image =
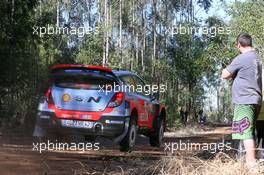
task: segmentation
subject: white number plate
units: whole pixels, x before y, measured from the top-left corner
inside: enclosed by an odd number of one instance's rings
[[[79,128],[92,128],[93,126],[93,122],[87,121],[70,120],[69,120],[62,120],[62,126],[68,127]]]

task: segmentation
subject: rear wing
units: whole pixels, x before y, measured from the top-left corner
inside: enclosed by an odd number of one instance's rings
[[[71,69],[75,69],[80,70],[78,69],[85,70],[97,71],[101,73],[110,75],[112,77],[118,82],[118,78],[116,76],[110,68],[106,68],[106,67],[90,65],[80,64],[58,64],[56,65],[55,65],[50,68],[51,72],[52,75],[56,74],[60,72],[62,73],[66,70]]]
[[[73,69],[78,68],[85,69],[96,70],[104,72],[112,73],[113,74],[112,70],[108,68],[100,66],[89,65],[79,64],[59,64],[55,65],[51,67],[51,71],[53,72],[60,69],[68,69],[75,68]]]

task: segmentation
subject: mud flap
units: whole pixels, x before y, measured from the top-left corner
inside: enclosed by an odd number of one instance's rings
[[[41,127],[37,125],[36,124],[33,132],[33,136],[36,137],[44,137],[45,136],[44,132],[45,133],[42,127]]]
[[[114,139],[113,142],[116,143],[120,143],[121,141],[122,140],[123,140],[126,135],[128,131],[129,126],[130,118],[126,118],[125,125],[124,126],[124,130],[122,134]]]
[[[32,133],[33,137],[44,137],[45,135],[45,131],[41,125],[41,122],[39,116],[37,116],[37,118],[33,133],[33,135]]]

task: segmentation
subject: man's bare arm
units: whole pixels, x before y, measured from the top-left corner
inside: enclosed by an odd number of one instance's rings
[[[222,72],[221,77],[224,79],[232,79],[233,78],[233,74],[228,71],[227,69],[223,69]]]

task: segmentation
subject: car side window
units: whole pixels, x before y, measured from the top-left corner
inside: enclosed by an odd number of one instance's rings
[[[125,87],[123,88],[125,88],[127,92],[135,92],[136,84],[135,80],[129,75],[124,75],[120,77],[120,78],[123,83]]]
[[[123,85],[135,85],[135,81],[130,77],[132,76],[124,75],[126,76],[122,76],[120,77],[121,81],[125,84]]]
[[[145,84],[139,77],[135,76],[133,76],[134,81],[135,80],[137,91],[137,93],[142,94],[140,95],[149,96],[145,93],[146,87],[145,89]]]
[[[135,81],[136,85],[139,85],[143,87],[145,84],[139,77],[135,76],[133,76],[133,78]]]

